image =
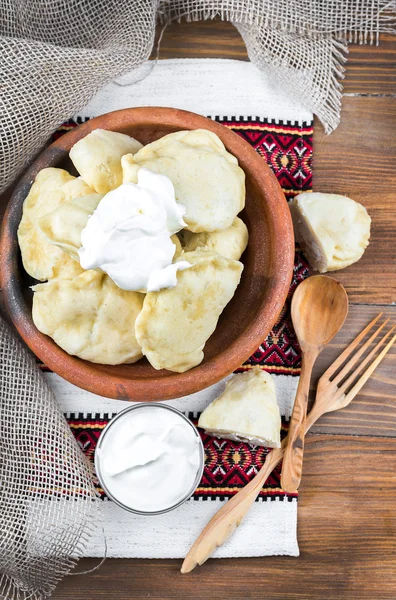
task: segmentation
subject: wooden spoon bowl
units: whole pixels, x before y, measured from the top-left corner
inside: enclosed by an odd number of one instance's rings
[[[196,392],[220,380],[237,368],[253,353],[265,338],[278,317],[286,298],[293,271],[294,241],[291,219],[284,195],[276,179],[263,159],[239,136],[223,125],[192,113],[176,109],[145,107],[118,111],[95,118],[77,127],[57,140],[42,153],[21,179],[14,192],[3,221],[0,242],[0,282],[8,312],[20,335],[37,356],[51,369],[77,386],[107,397],[142,401],[163,400],[182,396]],[[165,135],[179,130],[205,128],[217,134],[230,152],[236,156],[246,175],[247,206],[241,215],[249,230],[249,245],[242,259],[245,269],[235,295],[222,314],[215,332],[206,344],[204,361],[192,370],[179,374],[164,370],[156,372],[144,358],[133,365],[110,366],[94,364],[69,355],[46,336],[39,332],[32,321],[30,284],[35,283],[27,277],[22,267],[17,239],[17,231],[22,213],[22,205],[38,172],[45,167],[61,167],[75,173],[68,156],[71,147],[96,127],[131,134],[145,145]]]
[[[291,309],[293,324],[302,352],[308,352],[312,349],[319,353],[331,340],[343,325],[348,311],[348,299],[345,289],[338,281],[331,277],[323,275],[315,275],[302,282],[297,288],[293,296]]]
[[[288,494],[297,491],[301,480],[302,473],[306,418],[311,375],[314,363],[318,355],[342,327],[348,312],[348,299],[345,289],[339,282],[332,278],[324,275],[317,275],[307,279],[300,284],[293,295],[291,310],[293,324],[302,352],[302,365],[299,383],[294,403],[293,412],[289,427],[288,438],[282,469],[281,480],[281,486]]]

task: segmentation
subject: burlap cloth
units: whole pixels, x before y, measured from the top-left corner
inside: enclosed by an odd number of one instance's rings
[[[17,338],[0,316],[0,595],[8,600],[39,599],[50,594],[59,580],[73,568],[77,559],[82,553],[91,532],[98,527],[100,512],[93,485],[91,466],[82,453],[69,427],[56,402],[54,395],[37,367],[35,359]]]
[[[0,112],[0,193],[10,183],[58,125],[85,106],[98,89],[110,80],[137,67],[149,58],[153,46],[157,18],[165,23],[184,18],[191,20],[210,19],[219,16],[234,23],[245,41],[250,59],[277,79],[311,111],[318,115],[328,133],[336,127],[340,119],[341,79],[348,42],[376,43],[380,32],[395,32],[396,0],[134,0],[123,2],[103,0],[0,0],[0,47],[1,75]]]

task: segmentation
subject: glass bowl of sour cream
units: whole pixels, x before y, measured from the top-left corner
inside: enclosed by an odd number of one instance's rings
[[[117,414],[104,429],[98,441],[95,453],[95,467],[97,476],[102,487],[108,497],[124,509],[142,515],[156,515],[173,510],[189,499],[198,486],[202,476],[204,467],[204,448],[198,431],[191,421],[181,412],[168,405],[150,402],[131,406]]]

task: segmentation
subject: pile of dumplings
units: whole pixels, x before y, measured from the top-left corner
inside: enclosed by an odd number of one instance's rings
[[[136,362],[145,355],[155,369],[165,369],[182,373],[201,363],[205,344],[214,331],[221,313],[234,294],[239,283],[243,266],[239,260],[248,243],[248,232],[245,224],[237,215],[245,206],[245,176],[235,157],[229,153],[216,135],[206,130],[182,131],[168,135],[143,147],[137,140],[121,133],[96,129],[74,145],[70,152],[70,157],[80,177],[75,177],[60,168],[46,168],[39,172],[23,205],[23,215],[17,232],[24,268],[29,275],[41,282],[32,288],[34,292],[32,314],[35,325],[43,333],[49,336],[66,352],[92,362],[112,365]],[[185,206],[187,227],[172,238],[176,246],[174,262],[181,260],[191,263],[191,268],[178,271],[176,287],[145,294],[121,289],[101,269],[85,270],[80,266],[78,251],[81,246],[81,234],[90,216],[108,192],[127,182],[137,183],[137,172],[142,167],[167,176],[174,184],[176,201]]]

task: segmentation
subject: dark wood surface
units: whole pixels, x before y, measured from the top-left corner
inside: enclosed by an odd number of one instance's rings
[[[298,534],[301,552],[300,558],[279,557],[242,559],[210,560],[201,568],[184,577],[178,572],[182,561],[162,560],[109,560],[97,571],[89,575],[65,578],[52,597],[61,600],[122,600],[138,598],[164,599],[171,598],[198,600],[208,598],[244,600],[249,598],[262,600],[317,599],[396,600],[396,588],[396,350],[393,350],[351,405],[344,411],[325,416],[315,427],[307,438],[303,480],[299,500]],[[335,276],[346,286],[352,304],[345,327],[320,357],[315,369],[313,385],[325,368],[366,323],[381,309],[396,322],[396,170],[396,38],[384,34],[379,47],[351,46],[346,73],[341,126],[330,136],[325,136],[319,123],[315,123],[314,146],[314,190],[345,193],[366,205],[373,219],[372,241],[362,261]],[[173,25],[166,28],[159,58],[186,57],[215,57],[247,60],[246,50],[238,33],[232,25],[218,21]],[[96,560],[81,560],[78,570],[87,569],[97,564]]]
[[[65,600],[107,599],[128,600],[137,598],[199,600],[208,599],[307,600],[349,599],[358,600],[394,600],[396,596],[396,529],[394,499],[395,494],[396,444],[394,440],[382,437],[356,437],[349,435],[320,435],[309,435],[306,442],[304,474],[299,503],[298,535],[301,554],[299,558],[282,557],[210,560],[201,568],[183,576],[179,573],[180,561],[170,560],[109,560],[95,573],[82,577],[72,577],[62,582],[53,597]],[[98,563],[94,560],[85,560],[80,563],[87,568]]]
[[[324,135],[318,122],[314,130],[313,179],[314,191],[341,193],[363,203],[367,208],[372,218],[372,233],[369,250],[358,263],[345,270],[335,274],[336,278],[346,286],[351,301],[362,303],[390,304],[396,300],[396,245],[393,241],[396,233],[396,208],[395,195],[396,171],[395,167],[396,149],[396,97],[355,97],[343,97],[342,119],[338,128],[329,136]],[[396,65],[396,38],[394,57]]]

